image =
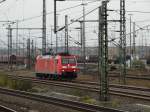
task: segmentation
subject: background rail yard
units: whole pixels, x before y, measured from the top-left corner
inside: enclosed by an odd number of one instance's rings
[[[0,0],[0,74],[0,112],[82,112],[150,112],[150,30],[150,0],[37,0]]]

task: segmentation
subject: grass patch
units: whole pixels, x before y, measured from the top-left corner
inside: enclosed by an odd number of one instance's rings
[[[116,108],[120,106],[121,104],[121,102],[117,99],[115,99],[111,101],[111,104],[110,102],[111,107]]]
[[[144,109],[144,112],[150,112],[150,109]]]
[[[33,88],[29,90],[29,92],[36,93],[38,93],[39,92],[37,88]]]
[[[85,91],[74,89],[76,90],[73,90],[69,91],[69,94],[76,96],[83,97],[85,95]]]
[[[32,89],[32,82],[29,80],[21,80],[8,78],[6,74],[4,74],[0,73],[0,86],[2,87],[6,87],[12,89],[24,91],[30,91],[28,90]]]
[[[80,100],[81,102],[91,104],[97,104],[97,101],[96,100],[91,98],[88,96],[83,96],[85,97],[81,97]]]
[[[0,75],[0,86],[3,87],[7,85],[7,80],[8,80],[7,76],[3,75]]]
[[[116,99],[113,99],[113,100],[106,102],[99,102],[99,105],[102,106],[114,108],[116,108],[120,107],[121,103],[120,100]]]

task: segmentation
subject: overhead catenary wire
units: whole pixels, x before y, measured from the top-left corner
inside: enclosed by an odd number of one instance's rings
[[[93,9],[85,14],[84,16],[86,16],[98,9],[100,7],[97,7]],[[70,22],[68,25],[68,26],[74,23],[84,17],[82,16],[78,17],[80,18],[75,19],[75,21]],[[66,27],[64,26],[58,29],[58,31],[60,31],[64,29]]]
[[[6,1],[7,0],[1,0],[0,3],[2,3]]]
[[[27,18],[24,18],[20,20],[17,21],[19,22],[23,22],[31,20],[38,18],[42,16],[42,15],[43,14],[39,15]],[[62,9],[58,10],[57,12],[61,12],[75,8],[76,8],[82,5],[81,2],[80,4],[69,7]],[[97,2],[97,0],[93,1],[91,1],[86,3],[87,5],[91,3]],[[49,15],[54,13],[54,11],[50,12],[47,12],[46,15]]]
[[[66,10],[67,10],[67,9],[66,8]],[[24,18],[24,20],[25,20],[25,19]]]
[[[118,11],[120,10],[114,10],[114,12],[117,12],[115,13],[120,14]],[[139,25],[135,24],[138,28],[141,28]],[[129,18],[125,17],[127,20],[131,20]],[[134,23],[134,21],[132,21],[130,22]]]

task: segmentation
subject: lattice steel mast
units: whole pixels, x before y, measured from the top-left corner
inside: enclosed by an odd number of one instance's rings
[[[69,53],[69,47],[68,34],[68,17],[69,16],[65,15],[65,52],[68,53]]]
[[[27,41],[27,69],[31,69],[31,52],[30,49],[31,51],[30,46],[31,48],[30,43],[30,38],[28,38]]]
[[[43,0],[43,25],[42,38],[42,54],[45,54],[46,52],[46,0]]]
[[[100,100],[105,101],[107,101],[109,98],[108,78],[108,40],[107,25],[107,1],[103,1],[102,4],[102,5],[99,9],[99,67],[100,83]]]
[[[126,78],[125,80],[126,76],[126,25],[125,10],[125,0],[120,0],[120,54],[119,52],[120,56],[120,79],[121,79],[123,84],[127,83],[126,82]]]
[[[8,68],[12,69],[12,58],[11,60],[12,52],[12,32],[11,25],[8,25]]]

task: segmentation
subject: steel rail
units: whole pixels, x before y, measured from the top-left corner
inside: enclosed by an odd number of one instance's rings
[[[62,82],[60,81],[46,80],[33,79],[30,77],[18,76],[14,76],[10,75],[8,77],[16,79],[16,78],[22,80],[32,80],[33,83],[38,84],[36,83],[50,86],[57,86],[61,87],[72,88],[77,89],[84,90],[92,92],[96,92],[96,93],[100,92],[99,89],[99,85],[94,85],[94,81],[90,83],[89,84],[88,86],[86,82],[83,82],[77,83],[73,82]],[[136,99],[140,99],[148,101],[150,101],[150,94],[137,93],[143,91],[149,92],[150,90],[149,88],[145,88],[130,86],[116,85],[112,85],[110,89],[110,94],[120,96],[128,97]],[[82,84],[81,83],[86,83],[84,85]],[[137,90],[138,91],[133,91],[133,90]],[[91,83],[92,83],[93,83],[92,85]]]
[[[14,110],[2,105],[0,105],[0,112],[18,112]]]
[[[51,80],[45,80],[33,79],[30,77],[18,76],[8,75],[9,77],[14,78],[15,77],[20,79],[24,79],[31,80],[31,79],[36,82],[37,80],[37,83],[40,81],[44,84],[53,82],[51,83],[57,83],[55,85],[63,84],[64,85],[72,85],[70,86],[75,85],[76,86],[77,85],[79,87],[83,87],[83,83],[85,87],[85,84],[88,89],[88,84],[89,85],[96,86],[100,86],[99,83],[95,82],[83,81],[73,81],[69,82],[63,81],[59,81],[55,80],[57,81]],[[143,87],[139,87],[128,85],[122,85],[114,84],[110,84],[110,87],[118,88],[125,89],[139,90],[142,91],[150,92],[150,88]],[[92,86],[89,87],[90,89],[91,87]],[[97,89],[96,87],[95,89]]]
[[[114,84],[110,84],[110,87],[120,88],[124,89],[128,89],[137,90],[150,92],[150,88],[144,87],[139,87],[128,85],[122,85]],[[74,81],[72,82],[83,84],[94,85],[99,86],[99,83],[97,82],[93,82],[85,81],[87,82],[83,81]]]
[[[109,108],[103,107],[101,106],[88,104],[80,102],[73,101],[69,100],[61,99],[54,97],[43,96],[27,92],[20,91],[16,90],[1,88],[0,89],[0,93],[2,94],[14,96],[23,98],[33,100],[40,102],[51,104],[58,106],[60,106],[73,109],[76,110],[90,112],[126,112],[122,110],[120,110]]]
[[[126,77],[127,79],[131,79],[144,80],[148,80],[149,82],[150,78],[150,77],[144,77],[138,76],[132,75],[134,76],[128,76],[128,73]],[[114,77],[115,78],[120,76],[114,75],[110,75],[108,76],[113,78]],[[113,73],[108,73],[111,74]],[[145,74],[145,76],[146,76],[146,75]]]

